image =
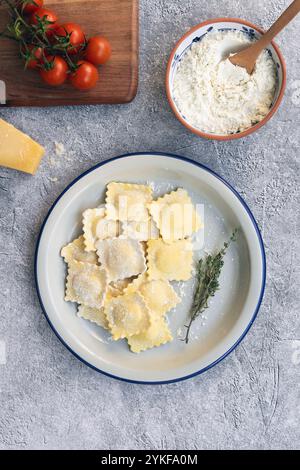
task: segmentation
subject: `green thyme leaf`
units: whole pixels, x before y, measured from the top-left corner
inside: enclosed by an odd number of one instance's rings
[[[190,318],[189,322],[186,326],[186,334],[184,341],[188,344],[191,326],[195,319],[204,312],[204,310],[208,308],[208,302],[210,298],[214,296],[219,289],[219,279],[224,263],[224,258],[230,243],[236,241],[238,233],[238,229],[235,229],[228,241],[224,243],[223,247],[216,255],[209,255],[199,260],[197,266],[196,281],[197,281],[194,293],[193,303],[190,312]]]

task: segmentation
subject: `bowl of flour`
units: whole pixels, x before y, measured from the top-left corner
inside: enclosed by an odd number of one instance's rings
[[[252,133],[261,127],[271,118],[278,108],[283,97],[286,81],[286,69],[283,57],[279,49],[273,41],[262,53],[257,61],[253,74],[249,75],[245,69],[234,65],[228,60],[228,56],[241,50],[260,38],[263,32],[257,27],[241,19],[222,18],[207,21],[193,28],[181,38],[174,48],[169,60],[166,79],[166,85],[168,100],[176,116],[188,129],[202,137],[211,139],[224,140],[229,140],[243,137]]]

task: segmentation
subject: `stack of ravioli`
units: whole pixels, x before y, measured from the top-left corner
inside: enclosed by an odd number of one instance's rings
[[[181,300],[172,286],[171,281],[187,281],[192,276],[193,246],[190,238],[201,226],[200,219],[186,190],[180,188],[155,200],[151,186],[112,182],[107,185],[106,199],[103,207],[88,209],[83,213],[83,235],[62,248],[61,254],[68,266],[65,300],[78,303],[78,316],[99,325],[110,332],[114,340],[127,339],[131,351],[137,353],[173,341],[166,316]]]

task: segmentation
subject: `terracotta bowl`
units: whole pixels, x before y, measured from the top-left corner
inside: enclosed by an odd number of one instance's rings
[[[273,41],[268,48],[268,50],[274,61],[277,67],[277,84],[275,96],[269,112],[263,120],[242,132],[227,135],[211,134],[204,132],[197,128],[192,126],[180,111],[174,99],[173,92],[173,84],[176,71],[179,64],[183,56],[190,48],[194,42],[200,41],[207,33],[212,31],[217,32],[228,30],[240,31],[252,38],[258,39],[265,31],[245,20],[233,18],[219,18],[205,21],[194,27],[185,34],[176,44],[171,54],[168,64],[166,76],[166,90],[168,99],[171,107],[175,115],[181,123],[191,131],[199,136],[207,139],[222,140],[231,140],[244,137],[256,131],[267,123],[277,110],[282,100],[286,85],[286,65],[282,54],[276,44]]]

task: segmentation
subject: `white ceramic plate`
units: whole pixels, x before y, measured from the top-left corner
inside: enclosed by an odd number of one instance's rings
[[[115,158],[98,165],[79,177],[67,187],[51,208],[42,227],[36,248],[35,269],[37,290],[43,310],[53,330],[72,353],[86,364],[107,375],[129,381],[147,383],[164,383],[186,379],[207,370],[229,354],[245,335],[256,317],[263,295],[265,283],[265,257],[263,243],[255,221],[248,207],[235,190],[211,170],[185,158],[171,155],[149,153],[128,155]],[[201,204],[205,227],[203,241],[200,233],[199,242],[204,241],[204,249],[199,249],[195,254],[195,258],[202,256],[204,252],[219,249],[230,236],[234,228],[241,227],[238,241],[232,244],[228,252],[220,281],[221,289],[212,300],[204,318],[198,319],[193,328],[189,345],[180,340],[191,302],[193,282],[175,284],[176,289],[185,294],[182,302],[168,317],[175,341],[161,347],[138,354],[130,352],[125,341],[113,342],[102,328],[77,317],[75,304],[64,301],[66,267],[60,255],[61,248],[82,232],[81,215],[84,209],[95,207],[104,201],[105,186],[112,181],[136,182],[141,183],[152,182],[157,193],[164,193],[180,186],[188,190],[196,204]]]

